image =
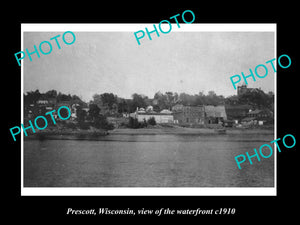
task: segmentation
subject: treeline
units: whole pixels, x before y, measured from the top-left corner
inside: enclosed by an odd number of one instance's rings
[[[171,110],[173,105],[178,104],[189,105],[193,106],[200,105],[217,105],[224,104],[226,99],[223,95],[216,95],[216,93],[212,91],[209,91],[207,96],[201,92],[198,94],[192,95],[184,93],[170,92],[165,92],[164,94],[160,92],[155,93],[154,97],[150,98],[146,95],[134,93],[131,99],[127,99],[121,98],[111,93],[95,94],[90,102],[91,103],[96,105],[103,110],[104,114],[130,113],[141,107],[145,108],[150,105],[153,106],[153,110],[158,112],[164,109],[168,109]]]
[[[150,105],[153,106],[154,111],[158,112],[164,109],[168,109],[171,110],[173,105],[180,104],[193,106],[202,105],[249,105],[255,108],[267,108],[274,111],[274,94],[270,92],[266,94],[262,90],[258,89],[254,92],[247,92],[240,96],[235,95],[227,97],[221,95],[217,95],[214,91],[209,91],[207,95],[202,92],[193,95],[185,93],[169,92],[162,93],[158,92],[151,98],[145,95],[134,93],[131,97],[131,99],[122,98],[112,93],[94,94],[92,99],[88,104],[80,99],[77,95],[68,95],[58,92],[55,90],[50,90],[44,93],[40,93],[39,90],[27,92],[24,96],[24,101],[25,107],[31,104],[35,104],[38,99],[56,99],[57,103],[64,101],[69,101],[73,104],[76,104],[76,116],[79,122],[90,121],[98,126],[106,126],[104,118],[108,116],[116,116],[114,117],[122,116],[123,113],[132,113],[138,108],[145,108]]]
[[[75,106],[72,110],[74,110],[76,117],[73,123],[69,121],[63,121],[58,122],[65,127],[74,129],[78,128],[83,129],[88,129],[92,127],[100,129],[110,130],[114,128],[113,124],[109,123],[105,114],[100,113],[100,108],[95,104],[88,104],[81,100],[78,96],[74,95],[59,93],[55,90],[50,90],[45,93],[41,93],[37,90],[28,92],[24,95],[25,116],[26,118],[26,111],[31,111],[33,117],[38,116],[47,112],[46,107],[49,106],[53,106],[61,102],[69,102],[70,104]],[[48,100],[49,103],[44,105],[45,106],[36,104],[38,100]],[[53,98],[55,103],[52,102]]]
[[[235,95],[227,97],[226,98],[222,95],[218,95],[213,91],[209,91],[207,95],[202,92],[193,95],[184,93],[168,92],[163,93],[159,92],[155,93],[154,97],[150,98],[142,94],[134,93],[131,99],[127,99],[121,98],[111,93],[95,94],[92,101],[89,102],[95,104],[100,108],[101,108],[104,114],[108,114],[129,113],[133,112],[139,107],[145,108],[150,105],[153,106],[154,111],[158,112],[164,109],[168,109],[171,110],[173,105],[180,104],[192,106],[205,105],[240,105],[249,105],[253,108],[267,108],[273,111],[274,103],[274,94],[270,92],[266,94],[262,90],[258,90],[255,92],[248,92],[240,96]]]
[[[239,96],[233,95],[235,96],[230,96],[225,99],[225,104],[228,105],[248,105],[255,109],[268,109],[274,112],[274,93],[272,92],[266,93],[261,90],[259,90],[255,92],[247,92]]]
[[[44,93],[40,93],[38,89],[34,91],[30,91],[25,94],[24,95],[24,104],[26,105],[35,104],[37,100],[44,99],[54,99],[58,102],[67,101],[71,101],[80,103],[82,105],[86,105],[84,106],[88,105],[80,99],[81,98],[76,95],[72,95],[68,94],[68,95],[62,93],[55,90],[50,90]]]

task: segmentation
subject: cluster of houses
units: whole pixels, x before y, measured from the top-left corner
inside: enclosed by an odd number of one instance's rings
[[[172,109],[165,109],[159,112],[153,111],[153,107],[149,106],[146,108],[137,108],[135,112],[130,114],[129,116],[135,118],[140,122],[147,121],[149,118],[154,117],[157,123],[171,123],[189,125],[198,125],[221,124],[225,126],[260,125],[269,124],[273,124],[274,120],[274,113],[270,110],[266,108],[262,109],[256,109],[249,105],[243,105],[236,103],[238,104],[218,105],[216,106],[210,105],[192,106],[180,104],[173,105]],[[259,88],[248,88],[245,84],[238,87],[236,99],[247,93],[259,93],[264,92]]]
[[[227,108],[225,105],[221,105],[215,106],[211,105],[193,106],[186,106],[181,104],[177,104],[173,106],[171,111],[166,109],[159,112],[153,111],[153,107],[149,105],[146,109],[144,108],[137,108],[137,110],[128,116],[135,118],[140,122],[147,121],[149,118],[154,117],[157,123],[168,123],[196,125],[219,124],[226,126],[233,126],[233,124],[256,125],[262,125],[268,121],[273,118],[273,113],[268,110],[251,110],[251,108],[246,106],[230,107]]]
[[[118,127],[118,121],[125,122],[124,117],[130,117],[135,118],[140,122],[146,121],[152,117],[154,117],[156,123],[160,124],[173,123],[171,124],[194,125],[221,124],[225,126],[231,126],[240,124],[249,125],[262,125],[273,119],[273,114],[270,110],[264,109],[265,110],[259,109],[252,110],[250,106],[246,105],[221,105],[215,106],[211,105],[191,106],[180,104],[175,104],[171,110],[167,109],[162,110],[159,112],[153,110],[153,106],[149,106],[145,108],[137,108],[135,112],[128,114],[123,114],[123,119],[121,118],[108,117],[108,120],[113,123]],[[71,112],[70,121],[76,121],[76,109],[79,104],[73,101],[64,101],[58,102],[54,99],[39,99],[36,103],[25,106],[25,118],[32,119],[34,115],[43,114],[49,111],[56,110],[62,106],[68,106]],[[89,108],[87,106],[82,108],[84,111],[88,112]],[[57,117],[56,112],[53,117]]]
[[[125,113],[121,116],[113,113],[107,119],[117,127],[122,123],[124,123],[128,117],[136,118],[140,122],[146,121],[153,117],[158,124],[164,124],[195,125],[200,125],[221,124],[225,126],[252,125],[263,125],[267,123],[273,123],[274,119],[273,112],[268,109],[254,109],[249,105],[232,104],[230,105],[219,105],[215,106],[211,105],[203,105],[195,106],[185,105],[177,103],[172,108],[159,111],[154,111],[151,105],[145,108],[137,108],[135,112],[129,113]],[[56,98],[41,98],[33,104],[25,104],[24,113],[25,118],[30,119],[37,115],[41,115],[49,111],[56,110],[62,106],[68,106],[71,112],[70,121],[76,121],[76,110],[80,103],[82,109],[88,113],[89,109],[88,104],[78,100],[64,101],[57,102]],[[250,91],[250,92],[259,91],[261,90],[248,88],[245,86],[238,87],[238,96]],[[57,117],[56,112],[53,116]],[[101,109],[101,113],[105,110]]]
[[[29,105],[25,104],[24,111],[24,115],[26,119],[31,119],[37,115],[41,115],[53,110],[56,110],[53,114],[54,118],[56,119],[58,115],[57,114],[57,110],[62,106],[66,106],[70,109],[71,113],[70,121],[74,121],[76,118],[76,110],[78,105],[79,107],[79,102],[75,101],[77,100],[71,101],[61,101],[57,102],[56,98],[40,98],[42,99],[38,99],[35,103],[27,104]],[[87,107],[86,107],[81,108],[87,112],[88,112],[89,108]]]

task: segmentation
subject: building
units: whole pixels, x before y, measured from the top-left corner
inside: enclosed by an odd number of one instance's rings
[[[136,112],[130,114],[130,117],[135,118],[139,121],[137,122],[143,122],[148,120],[152,117],[155,119],[156,123],[174,123],[174,117],[171,111],[165,109],[160,112],[151,111],[149,110],[147,111],[143,108],[137,108]],[[147,107],[148,109],[150,108],[148,107]]]
[[[256,118],[254,117],[246,117],[242,119],[241,122],[242,125],[257,125],[258,122]]]
[[[71,113],[70,121],[71,120],[75,121],[76,117],[76,111],[79,106],[88,113],[89,107],[88,109],[88,104],[79,99],[80,98],[62,101],[57,101],[57,98],[53,97],[49,97],[48,98],[46,94],[40,94],[40,96],[35,100],[30,99],[25,96],[24,101],[24,118],[31,119],[37,116],[42,115],[43,115],[48,112],[55,110],[52,114],[55,119],[58,118],[57,111],[61,106],[67,106]],[[65,115],[66,109],[62,109],[60,112]]]
[[[185,106],[181,104],[178,104],[174,106],[173,105],[172,109],[174,116],[174,121],[175,123],[184,124],[217,124],[221,122],[224,122],[224,120],[227,120],[227,116],[226,112],[225,107],[224,105],[214,106],[210,105],[202,106]]]
[[[225,108],[228,121],[229,120],[235,120],[240,121],[244,118],[248,116],[248,113],[249,111],[252,107],[249,105],[225,105]]]
[[[50,98],[46,99],[48,100],[48,106],[50,106],[54,107],[57,103],[57,102],[56,98]]]
[[[55,106],[55,108],[56,112],[55,110],[54,115],[57,115],[57,112],[60,107],[64,106],[68,107],[71,113],[71,117],[70,118],[71,120],[75,120],[76,118],[76,105],[77,105],[79,104],[74,104],[70,101],[62,101],[58,102]]]
[[[248,113],[248,117],[255,117],[257,119],[263,119],[273,117],[273,113],[269,110],[261,110],[257,109],[252,111],[251,109]]]
[[[38,105],[48,105],[48,100],[43,98],[41,98],[37,100],[36,103]]]
[[[137,118],[139,122],[146,121],[152,117],[154,117],[157,123],[168,123],[187,124],[191,125],[216,124],[223,122],[227,120],[227,116],[224,105],[214,106],[210,105],[204,106],[185,106],[181,104],[177,104],[172,107],[172,111],[165,109],[159,112],[154,112],[151,107],[147,107],[147,110],[143,108],[137,108],[136,112],[130,114],[130,117]]]
[[[204,105],[205,115],[205,123],[208,124],[217,124],[225,121],[226,119],[227,121],[227,116],[225,108],[225,106],[223,105],[214,106],[210,105],[206,105],[205,107]]]
[[[172,109],[173,112],[182,111],[185,106],[182,104],[177,104],[173,106]]]
[[[257,125],[272,124],[274,123],[273,112],[267,109],[257,109],[253,110],[249,110],[248,114],[247,112],[247,117],[243,118],[240,122],[244,125]]]
[[[259,88],[248,88],[247,85],[243,84],[243,85],[237,87],[237,95],[240,96],[247,93],[253,93],[255,92],[258,93],[263,91]]]
[[[185,106],[181,104],[176,104],[176,105],[172,107],[172,109],[174,117],[174,121],[175,123],[184,124],[204,124],[205,122],[205,114],[204,107],[202,106]]]

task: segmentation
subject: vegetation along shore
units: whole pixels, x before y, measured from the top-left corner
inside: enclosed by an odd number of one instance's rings
[[[202,92],[192,95],[184,93],[168,92],[164,93],[158,92],[151,98],[141,94],[134,93],[131,99],[127,99],[121,98],[112,93],[95,94],[90,102],[85,102],[79,97],[74,95],[59,93],[55,90],[51,90],[41,94],[39,90],[28,92],[24,95],[24,126],[26,127],[29,120],[50,111],[54,111],[63,106],[69,108],[71,115],[68,120],[60,121],[58,120],[56,124],[49,123],[47,129],[43,130],[39,130],[34,134],[27,138],[63,138],[63,136],[75,139],[102,137],[107,135],[136,134],[223,134],[256,133],[256,132],[269,134],[274,132],[274,95],[272,92],[266,93],[259,88],[251,88],[244,85],[238,87],[236,95],[225,97],[221,95],[217,95],[214,91],[209,91],[207,95]],[[39,127],[44,127],[43,120],[37,121]],[[55,112],[53,114],[54,119],[58,117]],[[52,121],[51,117],[46,120]]]

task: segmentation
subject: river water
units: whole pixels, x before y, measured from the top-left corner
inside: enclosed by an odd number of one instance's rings
[[[245,152],[253,153],[253,148],[259,149],[262,144],[268,143],[275,139],[272,134],[260,134],[188,135],[120,135],[115,134],[93,140],[24,140],[24,187],[274,187],[274,157],[262,158],[259,163],[255,157],[251,166],[248,161],[241,164],[242,170],[238,169],[234,157]]]

